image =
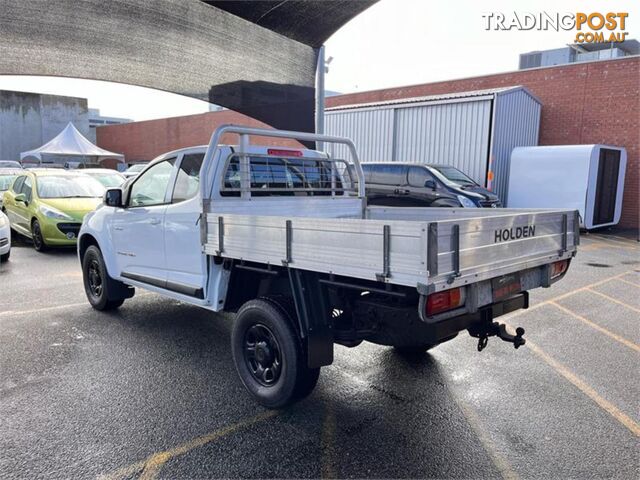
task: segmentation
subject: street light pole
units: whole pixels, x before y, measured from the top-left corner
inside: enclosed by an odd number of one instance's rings
[[[324,134],[325,132],[324,112],[325,102],[325,75],[326,71],[325,58],[325,46],[323,45],[318,50],[318,54],[316,72],[316,93],[315,130],[317,134]],[[323,150],[324,146],[322,142],[317,142],[315,147],[319,150]]]

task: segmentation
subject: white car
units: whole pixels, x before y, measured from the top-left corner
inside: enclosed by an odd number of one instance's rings
[[[0,262],[4,262],[8,260],[10,256],[11,242],[11,237],[10,226],[8,218],[1,210],[0,212]]]

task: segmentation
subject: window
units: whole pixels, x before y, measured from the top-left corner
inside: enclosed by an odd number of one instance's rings
[[[351,179],[351,173],[344,162],[335,162],[324,159],[296,158],[286,158],[262,156],[252,156],[249,160],[250,176],[250,188],[252,196],[326,195],[331,195],[333,187],[337,194],[354,190],[354,185]],[[241,180],[239,157],[235,156],[230,159],[224,178],[224,184],[221,194],[225,196],[240,196]],[[335,181],[332,186],[332,163]],[[344,172],[341,177],[340,171]]]
[[[366,180],[373,184],[377,184],[397,186],[401,186],[406,185],[406,177],[407,167],[402,165],[384,164],[375,164],[371,165],[366,165]]]
[[[11,188],[13,192],[17,194],[19,193],[26,178],[26,176],[21,176],[16,179]]]
[[[20,194],[21,193],[25,194],[27,201],[31,201],[32,197],[32,182],[31,178],[27,177],[26,177],[23,184],[21,190]]]
[[[172,197],[172,203],[178,203],[192,198],[198,193],[199,187],[199,179],[200,171],[205,153],[197,153],[184,155],[177,173],[176,181]]]
[[[415,187],[424,187],[427,180],[434,180],[434,178],[425,168],[421,167],[410,167],[408,175],[408,182],[410,186]]]
[[[432,168],[436,174],[440,174],[442,180],[446,183],[453,185],[477,185],[476,182],[467,176],[462,172],[454,167],[446,166],[434,166]]]
[[[129,199],[129,206],[134,207],[160,205],[165,203],[165,197],[173,169],[174,158],[162,161],[154,165],[138,177],[132,185]]]

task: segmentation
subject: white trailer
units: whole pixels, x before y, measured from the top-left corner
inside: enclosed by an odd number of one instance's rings
[[[559,208],[578,209],[580,216],[581,226],[586,229],[590,229],[615,225],[619,222],[621,214],[627,157],[626,148],[606,145],[562,145],[560,146],[522,147],[515,148],[512,153],[509,183],[508,206],[512,208]]]
[[[232,349],[237,370],[247,390],[267,407],[280,407],[312,392],[322,366],[332,363],[334,342],[354,348],[363,341],[393,346],[401,351],[424,351],[454,337],[464,329],[477,338],[479,351],[485,347],[489,336],[496,336],[518,347],[524,344],[522,328],[512,335],[493,319],[517,309],[528,307],[528,290],[547,287],[563,277],[580,241],[576,210],[518,210],[366,207],[364,176],[354,146],[349,139],[303,133],[224,126],[215,131],[208,146],[183,149],[160,156],[123,189],[108,189],[103,206],[86,217],[79,235],[78,249],[88,301],[99,310],[119,307],[138,287],[211,310],[237,312],[232,331]],[[353,168],[346,161],[312,149],[249,146],[249,135],[347,146]],[[238,146],[220,145],[223,134],[238,134]]]

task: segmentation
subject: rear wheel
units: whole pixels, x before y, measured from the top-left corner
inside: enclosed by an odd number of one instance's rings
[[[235,365],[241,380],[248,391],[259,403],[269,408],[281,408],[305,397],[313,390],[318,380],[320,368],[307,368],[307,357],[295,325],[294,317],[286,300],[270,298],[262,298],[247,302],[240,309],[234,323],[232,335],[232,349]]]
[[[124,285],[108,276],[101,252],[98,247],[92,245],[86,251],[83,257],[82,261],[83,281],[86,295],[92,307],[98,310],[109,310],[117,308],[123,304],[127,296],[119,294],[118,290],[128,288]]]
[[[31,228],[32,232],[32,239],[34,247],[37,251],[42,252],[48,250],[48,246],[45,241],[42,232],[41,227],[38,220],[33,220]]]

